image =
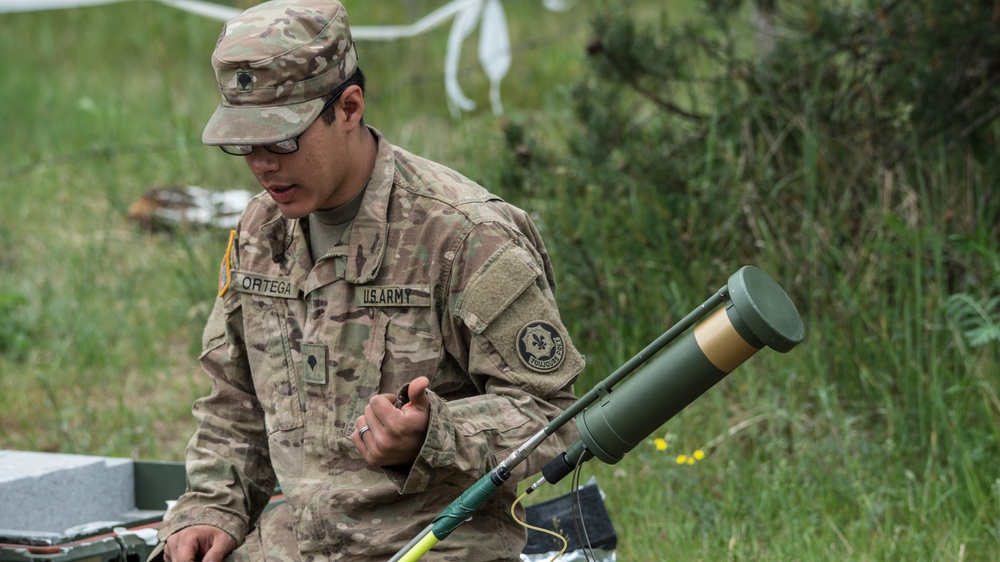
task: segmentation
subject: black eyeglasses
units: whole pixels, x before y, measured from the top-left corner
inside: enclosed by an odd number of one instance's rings
[[[299,148],[299,139],[304,132],[294,137],[273,143],[260,145],[221,145],[219,148],[224,152],[231,155],[240,156],[245,156],[251,154],[256,146],[261,146],[268,151],[275,154],[290,154],[296,152]],[[327,102],[323,106],[313,123],[326,112],[330,105],[337,101],[343,92],[349,84],[344,84],[335,91],[333,97]],[[308,126],[312,127],[312,123]]]

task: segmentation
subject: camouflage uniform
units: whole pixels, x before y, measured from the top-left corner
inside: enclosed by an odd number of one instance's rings
[[[285,219],[266,193],[255,198],[245,210],[222,267],[219,296],[204,333],[201,362],[213,381],[213,392],[194,405],[199,427],[188,448],[188,489],[160,528],[161,539],[189,525],[210,524],[224,529],[243,544],[233,556],[238,559],[387,561],[451,501],[573,401],[572,384],[585,363],[571,343],[556,309],[552,268],[541,238],[528,216],[456,172],[392,146],[373,129],[378,142],[377,161],[359,213],[339,244],[317,261],[310,254],[302,220]],[[365,464],[350,439],[355,420],[375,393],[395,393],[421,374],[431,380],[429,429],[418,459],[410,466],[379,468]],[[491,501],[423,558],[427,560],[517,560],[526,534],[509,516],[517,481],[540,470],[540,464],[564,449],[576,430],[568,426],[541,446]],[[258,519],[277,481],[288,503]]]

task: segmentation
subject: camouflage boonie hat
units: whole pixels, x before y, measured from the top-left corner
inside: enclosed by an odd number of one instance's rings
[[[206,126],[202,140],[206,145],[273,143],[299,135],[315,120],[324,105],[322,97],[341,84],[357,70],[357,56],[349,27],[345,8],[337,0],[273,0],[249,9],[225,23],[212,57],[212,64],[224,99]]]

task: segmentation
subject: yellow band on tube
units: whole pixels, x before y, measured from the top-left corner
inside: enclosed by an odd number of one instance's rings
[[[716,368],[725,373],[729,373],[759,350],[741,337],[728,317],[725,306],[720,308],[694,329],[694,336],[697,343],[706,357]]]

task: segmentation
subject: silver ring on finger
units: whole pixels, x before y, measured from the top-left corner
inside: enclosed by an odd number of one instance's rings
[[[368,431],[371,429],[369,425],[365,425],[359,429],[359,438],[363,438],[364,433]]]

